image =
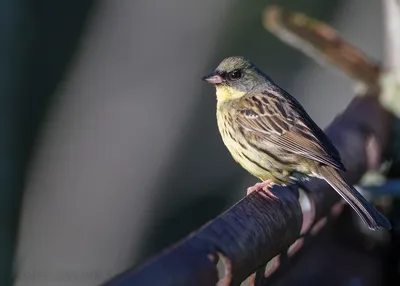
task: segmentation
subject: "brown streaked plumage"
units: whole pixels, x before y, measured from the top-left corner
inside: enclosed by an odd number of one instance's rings
[[[216,86],[217,104],[217,122],[224,143],[236,161],[244,168],[264,182],[256,185],[248,190],[263,190],[268,193],[268,187],[274,184],[284,185],[292,183],[299,176],[311,176],[323,179],[328,183],[343,197],[362,219],[370,229],[385,228],[391,228],[390,224],[385,217],[381,214],[351,186],[346,183],[340,172],[345,170],[338,152],[327,136],[314,122],[296,99],[279,87],[249,61],[241,57],[232,57],[224,60],[212,74],[208,75],[203,79]]]

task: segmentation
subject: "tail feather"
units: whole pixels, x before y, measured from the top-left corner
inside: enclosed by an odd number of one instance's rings
[[[373,206],[353,187],[347,184],[339,172],[331,167],[327,166],[322,166],[319,170],[319,174],[338,194],[342,196],[345,201],[352,207],[361,218],[364,222],[371,230],[375,230],[379,228],[383,228],[390,229],[391,225],[389,221],[377,210]]]

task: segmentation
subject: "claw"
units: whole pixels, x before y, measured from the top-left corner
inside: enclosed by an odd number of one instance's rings
[[[254,192],[258,192],[262,191],[262,193],[261,194],[267,197],[274,199],[278,199],[270,190],[270,189],[274,184],[275,183],[271,180],[267,180],[262,182],[257,183],[253,186],[248,188],[247,191],[247,195],[248,195]]]

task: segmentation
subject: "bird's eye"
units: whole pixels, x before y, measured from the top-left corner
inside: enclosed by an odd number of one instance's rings
[[[229,79],[232,80],[236,80],[240,78],[241,78],[242,74],[240,70],[235,70],[231,72],[228,75]]]

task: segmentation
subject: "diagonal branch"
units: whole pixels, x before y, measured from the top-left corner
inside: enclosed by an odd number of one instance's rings
[[[341,38],[336,31],[326,24],[311,18],[301,13],[295,13],[286,11],[276,6],[270,6],[265,9],[263,16],[263,23],[265,28],[289,45],[299,50],[321,64],[329,63],[355,80],[364,87],[375,91],[379,90],[379,68],[371,61],[359,50]]]

